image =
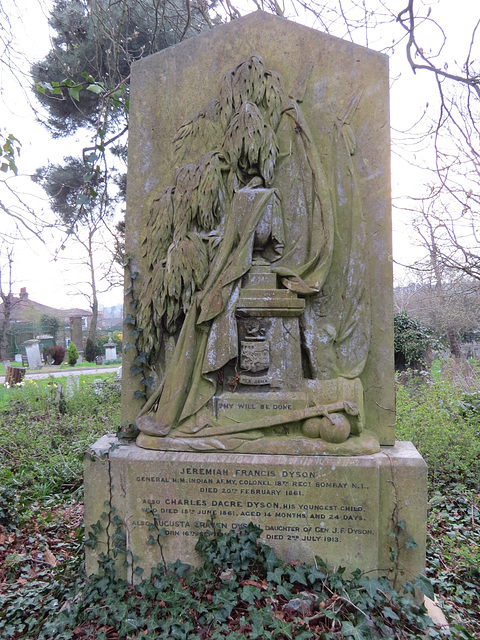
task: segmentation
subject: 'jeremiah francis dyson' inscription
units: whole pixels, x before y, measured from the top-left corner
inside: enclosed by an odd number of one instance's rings
[[[285,467],[282,458],[277,461],[265,456],[256,456],[256,465],[247,464],[238,456],[231,461],[216,456],[215,461],[199,458],[196,464],[183,465],[178,462],[146,463],[142,466],[142,474],[129,478],[132,489],[132,498],[128,502],[128,535],[132,542],[144,540],[155,521],[155,526],[164,530],[164,551],[173,559],[180,551],[185,562],[195,562],[194,544],[212,517],[224,531],[245,526],[251,521],[263,529],[262,539],[272,545],[281,557],[293,560],[299,557],[312,561],[315,555],[340,561],[345,565],[345,548],[350,549],[349,566],[374,565],[376,561],[378,532],[379,488],[378,469],[348,468],[341,460],[301,458],[301,465],[292,470]]]

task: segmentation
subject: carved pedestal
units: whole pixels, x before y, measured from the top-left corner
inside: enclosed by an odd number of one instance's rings
[[[113,437],[103,437],[90,450],[85,459],[85,529],[87,536],[94,524],[97,531],[95,548],[86,548],[87,575],[98,571],[97,560],[101,552],[114,555],[114,546],[124,539],[126,545],[116,557],[118,573],[133,582],[137,565],[145,570],[145,576],[163,558],[169,563],[178,559],[197,566],[201,560],[194,546],[213,515],[224,531],[238,528],[252,522],[262,528],[262,540],[274,548],[277,554],[286,561],[301,561],[314,564],[316,555],[323,558],[330,567],[346,567],[347,571],[359,568],[366,572],[390,573],[390,548],[397,544],[392,532],[398,535],[400,581],[413,578],[424,568],[427,470],[422,458],[410,443],[400,442],[371,456],[352,457],[265,455],[156,451],[141,449],[134,444],[124,445]],[[165,530],[160,545],[146,544],[156,527]],[[408,538],[413,538],[418,546],[405,545]],[[393,518],[403,522],[402,528],[396,527]]]
[[[223,390],[228,392],[253,393],[304,391],[300,341],[299,318],[305,307],[305,301],[289,290],[276,288],[277,277],[268,266],[253,266],[248,275],[236,307],[239,343],[238,348],[239,357],[235,365],[231,364],[225,368]],[[280,394],[277,402],[281,402]]]

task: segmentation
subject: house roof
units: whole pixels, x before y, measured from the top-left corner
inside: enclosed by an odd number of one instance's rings
[[[12,296],[12,304],[10,322],[38,322],[44,314],[50,315],[56,317],[63,322],[69,322],[69,318],[73,316],[92,317],[92,311],[75,308],[63,310],[48,306],[29,299],[26,289],[22,288],[18,297]],[[2,321],[4,316],[4,305],[2,301],[0,305],[0,321]]]

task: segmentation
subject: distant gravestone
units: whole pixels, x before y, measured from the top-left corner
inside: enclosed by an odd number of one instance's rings
[[[25,347],[28,364],[29,369],[37,369],[42,367],[42,362],[39,347],[39,340],[31,339],[33,340],[28,340],[23,343]]]
[[[389,566],[392,526],[399,538],[399,565],[408,576],[422,570],[425,556],[426,466],[411,443],[395,443],[389,153],[388,64],[385,56],[259,11],[136,63],[132,71],[126,252],[131,256],[126,297],[125,351],[122,390],[122,425],[137,425],[140,432],[135,445],[111,449],[108,468],[86,457],[85,515],[87,525],[99,522],[107,500],[123,522],[129,549],[147,571],[161,559],[158,549],[146,544],[152,525],[166,530],[162,551],[167,561],[199,562],[194,542],[213,515],[224,529],[241,527],[252,521],[263,529],[263,537],[284,559],[311,561],[317,554],[332,565],[371,571]],[[87,552],[87,570],[96,571],[98,552],[112,548],[108,526],[104,527],[95,550]],[[91,451],[100,454],[118,441],[105,437]],[[135,567],[119,568],[132,581]],[[405,547],[409,537],[415,538],[417,549]],[[397,529],[392,517],[406,523]]]
[[[68,375],[66,381],[65,394],[67,398],[73,397],[79,389],[79,376]]]
[[[110,337],[107,343],[104,344],[105,354],[105,359],[106,361],[111,360],[116,360],[117,356],[116,349],[116,344]]]

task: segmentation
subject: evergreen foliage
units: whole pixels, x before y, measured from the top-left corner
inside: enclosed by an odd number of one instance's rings
[[[67,361],[70,366],[74,366],[77,362],[79,355],[77,348],[74,342],[72,341],[71,341],[68,346],[67,351]]]
[[[96,125],[99,112],[102,108],[104,93],[128,82],[132,62],[173,44],[184,37],[193,35],[205,28],[206,23],[198,9],[191,7],[189,18],[186,6],[179,0],[160,1],[154,0],[130,0],[126,2],[115,2],[111,0],[54,0],[49,22],[55,33],[52,39],[52,48],[44,59],[35,63],[31,70],[35,84],[47,90],[39,93],[39,98],[48,111],[48,125],[55,137],[74,133],[79,127]],[[64,78],[69,78],[69,83],[61,84]],[[111,124],[119,121],[116,115]]]
[[[46,334],[52,335],[55,344],[58,332],[60,328],[61,324],[60,320],[56,317],[48,314],[43,314],[40,320],[40,324],[42,331]]]
[[[405,312],[394,314],[394,344],[395,366],[397,370],[411,367],[416,368],[421,368],[425,363],[425,359],[428,351],[432,349],[441,349],[443,346],[441,342],[435,335],[432,329],[424,325],[418,320],[410,316]]]
[[[84,354],[85,356],[85,360],[89,362],[94,362],[96,357],[100,354],[100,350],[98,346],[91,338],[87,338]]]

